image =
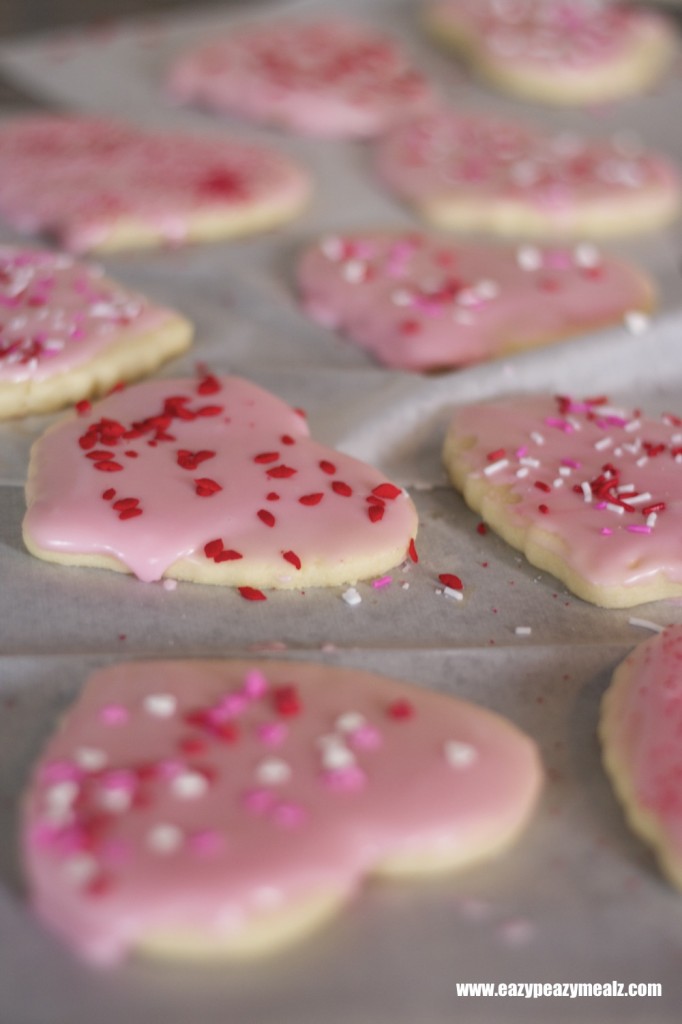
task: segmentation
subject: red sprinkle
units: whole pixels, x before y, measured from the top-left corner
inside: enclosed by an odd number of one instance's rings
[[[293,476],[298,472],[296,469],[284,465],[280,465],[267,470],[266,474],[269,478],[280,479],[285,479]]]
[[[484,536],[487,532],[487,525],[483,522],[479,522],[476,527],[478,534]]]
[[[406,699],[402,699],[391,702],[387,707],[387,715],[397,721],[410,719],[414,715],[415,711],[413,704]]]
[[[457,575],[449,573],[443,573],[438,576],[439,581],[446,587],[454,590],[461,591],[463,590],[463,584],[461,580]]]
[[[103,472],[113,472],[120,471],[124,468],[122,465],[114,461],[108,460],[102,460],[94,463],[94,468]]]
[[[283,553],[283,558],[294,566],[298,570],[300,570],[302,564],[300,559],[292,550]]]
[[[280,500],[280,495],[276,492],[272,491],[274,492],[269,492],[266,496],[266,500],[272,501],[276,501]]]
[[[250,587],[245,586],[238,588],[240,595],[245,599],[251,601],[264,601],[267,599],[265,594],[263,594],[260,590]]]
[[[352,496],[353,492],[351,487],[346,483],[342,481],[333,481],[331,486],[333,491],[340,496],[344,496],[348,497]]]
[[[410,558],[414,563],[418,563],[419,559],[414,538],[412,538],[409,543],[408,552]]]
[[[214,559],[224,550],[224,545],[222,539],[218,538],[208,542],[204,546],[204,552],[207,558]]]
[[[318,492],[303,496],[298,499],[300,503],[306,506],[314,506],[318,504],[322,501],[324,495],[320,492]]]
[[[91,403],[87,400],[82,400],[76,403],[75,407],[77,414],[81,416],[86,414],[91,411]]]
[[[215,457],[216,451],[204,450],[193,452],[186,450],[179,450],[177,453],[177,463],[182,469],[195,470],[203,462]]]
[[[543,481],[534,481],[534,487],[546,493],[551,493],[551,487]]]
[[[215,394],[221,390],[221,385],[218,379],[213,374],[206,374],[198,384],[197,389],[198,394],[202,395]]]
[[[297,689],[292,685],[284,685],[275,688],[272,694],[274,707],[278,714],[287,717],[294,716],[300,713],[301,709],[301,704]]]
[[[506,455],[506,451],[504,448],[500,448],[493,451],[489,452],[486,457],[488,462],[495,462],[505,457]]]
[[[287,445],[294,445],[296,440],[289,435],[286,434],[281,436],[280,440],[282,444]]]
[[[321,460],[319,463],[319,468],[325,473],[329,475],[334,475],[336,472],[336,466],[328,460]]]
[[[549,507],[545,504],[541,504],[538,506],[538,510],[543,514],[548,514],[549,512]]]
[[[279,460],[280,456],[279,452],[265,452],[254,456],[253,461],[259,464],[268,464]]]
[[[383,505],[375,504],[377,505],[370,505],[368,508],[368,515],[371,522],[377,522],[383,519],[385,509]]]
[[[136,507],[130,507],[119,513],[119,520],[126,520],[143,514],[143,509]]]
[[[116,494],[115,488],[109,488],[102,493],[102,498],[108,501],[114,498]]]
[[[379,485],[372,490],[372,495],[384,499],[392,500],[398,497],[402,492],[400,488],[390,483],[386,482]]]
[[[203,417],[211,417],[219,415],[224,412],[224,407],[219,405],[208,405],[200,407],[196,411],[196,416]]]
[[[135,508],[139,505],[139,498],[122,498],[113,503],[113,508],[117,511],[127,511],[128,509]]]
[[[115,456],[113,452],[97,449],[98,450],[91,451],[86,454],[86,458],[96,461],[98,461],[111,459]]]
[[[276,522],[275,516],[268,510],[260,509],[257,513],[258,518],[268,527],[274,527]]]
[[[224,488],[211,478],[199,478],[194,480],[197,495],[203,497],[211,496]]]

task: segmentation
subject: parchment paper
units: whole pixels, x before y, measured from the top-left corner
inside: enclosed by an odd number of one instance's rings
[[[681,225],[614,247],[649,268],[661,290],[661,311],[643,336],[617,329],[463,371],[427,378],[380,369],[368,356],[306,320],[296,307],[291,267],[302,245],[324,230],[414,223],[374,180],[366,144],[299,139],[230,119],[172,107],[161,91],[164,69],[182,48],[234,22],[225,11],[215,10],[1,45],[0,64],[43,103],[124,116],[150,125],[239,134],[275,142],[308,164],[317,182],[315,199],[303,218],[276,233],[240,242],[110,258],[104,265],[120,279],[185,312],[198,326],[193,352],[163,369],[164,377],[192,373],[196,362],[248,376],[308,412],[314,436],[378,465],[411,490],[420,511],[419,565],[393,571],[389,586],[358,585],[363,603],[352,609],[341,600],[342,589],[269,594],[267,603],[252,606],[227,589],[180,584],[172,590],[102,571],[59,568],[30,558],[21,544],[22,488],[30,444],[53,418],[37,417],[0,428],[0,1024],[213,1024],[434,1024],[505,1021],[678,1021],[681,996],[682,902],[663,880],[647,850],[629,834],[601,768],[595,732],[599,700],[618,661],[648,633],[630,622],[633,616],[661,624],[682,621],[682,604],[666,602],[625,611],[603,611],[578,600],[491,534],[476,533],[477,519],[446,484],[439,457],[443,431],[455,403],[517,390],[603,391],[652,411],[682,409]],[[159,656],[237,656],[246,653],[360,666],[464,696],[506,714],[539,740],[549,779],[541,807],[528,832],[508,855],[452,878],[398,885],[370,884],[350,909],[308,943],[259,964],[197,968],[134,963],[110,973],[94,972],[79,963],[32,919],[24,903],[16,852],[17,799],[30,764],[92,668],[112,660]],[[430,45],[415,28],[415,6],[398,0],[351,1],[342,9],[395,32],[452,100],[593,134],[625,128],[682,162],[682,79],[677,68],[653,94],[594,111],[559,111],[525,106],[471,84],[452,59]],[[456,981],[612,981],[662,981],[662,999],[514,1000],[457,998]],[[438,593],[440,572],[457,572],[466,586],[461,604]],[[331,9],[321,0],[276,10]],[[268,17],[273,8],[255,4],[248,14]],[[515,635],[519,624],[532,627],[528,637]]]

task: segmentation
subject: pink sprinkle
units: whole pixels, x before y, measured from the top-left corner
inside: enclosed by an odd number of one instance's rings
[[[555,417],[546,417],[544,423],[548,426],[553,427],[563,431],[565,433],[570,434],[576,430],[571,423],[563,419]]]
[[[217,709],[220,718],[220,712],[229,717],[237,716],[243,712],[247,705],[247,700],[245,695],[240,693],[231,693],[222,698]]]
[[[56,783],[64,781],[79,781],[83,776],[83,771],[76,763],[66,760],[50,762],[43,766],[40,773],[41,782],[48,784]]]
[[[296,827],[303,823],[307,817],[307,813],[303,807],[299,804],[288,802],[280,802],[274,809],[272,816],[274,821],[279,825],[285,827]]]
[[[46,822],[36,822],[30,829],[28,833],[28,840],[30,846],[40,849],[46,849],[52,846],[58,830],[52,825]]]
[[[628,525],[626,528],[628,532],[640,534],[650,534],[652,531],[651,527],[643,524],[641,525],[634,524],[632,525]]]
[[[243,691],[249,698],[256,699],[261,697],[267,692],[268,684],[267,680],[264,674],[259,671],[254,669],[247,672],[244,681]]]
[[[265,744],[273,746],[279,745],[286,737],[288,731],[285,723],[277,721],[262,724],[258,727],[257,732],[258,738]]]
[[[121,705],[114,704],[110,704],[101,709],[99,717],[106,725],[113,726],[121,725],[126,723],[130,717],[128,709]]]
[[[602,527],[600,530],[600,534],[605,536],[609,536],[612,535],[613,531],[611,528],[607,527]]]
[[[193,853],[200,857],[208,858],[217,855],[221,850],[224,844],[223,837],[215,830],[207,829],[195,833],[188,837],[188,844]]]
[[[108,772],[102,777],[101,781],[102,787],[108,790],[121,790],[130,794],[133,792],[136,786],[136,777],[132,772],[123,769]]]
[[[345,767],[331,770],[323,773],[323,781],[331,790],[338,792],[347,792],[356,791],[364,787],[366,783],[366,777],[364,772],[356,765],[352,764]]]
[[[521,458],[525,457],[528,453],[528,445],[523,445],[516,450],[514,454],[516,458]]]
[[[276,798],[272,789],[262,787],[249,790],[242,795],[242,802],[244,807],[253,814],[260,815],[264,814],[271,809]]]
[[[364,724],[353,730],[350,733],[348,738],[351,745],[359,749],[370,750],[378,748],[382,742],[382,738],[380,733],[375,727],[368,724]]]
[[[581,467],[581,463],[573,458],[566,457],[561,459],[561,465],[571,468],[578,469]]]
[[[372,588],[379,589],[388,586],[392,581],[392,576],[385,576],[378,579],[372,581]]]
[[[601,501],[594,504],[593,507],[595,510],[599,510],[599,511],[603,510],[607,508],[607,502],[603,501]]]
[[[184,762],[178,759],[167,759],[157,763],[156,767],[161,777],[166,780],[170,780],[174,778],[180,773],[185,770]]]

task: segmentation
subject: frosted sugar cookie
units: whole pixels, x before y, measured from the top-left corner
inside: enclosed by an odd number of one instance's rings
[[[129,572],[146,582],[166,577],[239,587],[246,599],[265,599],[259,587],[284,589],[341,584],[379,574],[401,562],[412,548],[417,526],[416,512],[409,496],[372,467],[312,440],[302,414],[271,394],[240,378],[205,377],[200,380],[168,380],[147,382],[113,394],[82,414],[66,416],[33,445],[29,469],[24,537],[28,549],[40,558],[70,565],[99,566]]]
[[[605,766],[632,828],[654,848],[662,868],[674,885],[682,889],[682,830],[680,826],[682,803],[682,752],[679,744],[682,721],[682,626],[669,626],[659,635],[637,646],[617,669],[602,704],[600,731]]]
[[[610,405],[603,396],[581,400],[545,395],[529,395],[464,406],[455,411],[445,439],[444,461],[452,481],[467,501],[506,541],[523,552],[531,563],[554,574],[581,598],[605,607],[622,607],[682,595],[682,561],[680,542],[682,506],[682,419],[669,413],[658,419]]]
[[[148,661],[108,667],[93,674],[35,767],[24,802],[23,837],[26,876],[35,912],[84,957],[99,963],[118,962],[128,951],[161,957],[242,956],[260,954],[298,938],[346,903],[366,877],[413,875],[458,868],[498,853],[517,837],[532,812],[541,783],[541,769],[535,745],[508,721],[474,705],[366,672],[291,662]]]
[[[622,262],[603,255],[592,245],[583,244],[572,248],[513,247],[447,241],[437,235],[411,231],[376,231],[324,237],[305,251],[298,267],[298,283],[304,310],[320,324],[339,330],[386,365],[408,370],[437,370],[472,363],[524,348],[542,345],[619,321],[627,311],[651,309],[654,288],[642,273]]]
[[[474,70],[500,89],[543,103],[574,104],[609,101],[640,92],[660,77],[670,63],[676,51],[675,33],[671,23],[657,12],[599,0],[515,0],[430,0],[424,8],[424,22],[435,38],[453,47],[469,60]]]
[[[268,147],[240,140],[174,133],[155,133],[111,120],[87,117],[38,115],[12,119],[0,124],[0,216],[20,232],[28,234],[47,233],[72,252],[103,251],[229,237],[271,228],[296,216],[308,198],[309,186],[307,174],[289,158]]]
[[[38,250],[0,246],[0,419],[50,411],[109,390],[117,384],[155,370],[164,361],[182,353],[191,343],[192,325],[176,312],[155,305],[104,276],[100,268],[76,261],[69,256]]]
[[[180,100],[276,124],[303,134],[331,137],[376,135],[401,120],[418,113],[433,102],[432,88],[391,38],[371,28],[340,18],[315,18],[311,20],[272,20],[241,25],[223,38],[214,39],[180,57],[170,73],[169,90]]]
[[[376,159],[378,174],[390,188],[436,226],[458,230],[478,230],[538,237],[591,237],[614,236],[652,229],[670,222],[678,213],[680,201],[679,174],[665,158],[642,149],[630,136],[591,141],[569,133],[545,133],[522,122],[479,113],[441,110],[394,129],[377,143]]]

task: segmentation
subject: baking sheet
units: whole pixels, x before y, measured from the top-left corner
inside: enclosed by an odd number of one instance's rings
[[[163,369],[164,376],[190,374],[199,359],[218,372],[239,372],[307,410],[315,437],[376,464],[410,489],[420,511],[419,565],[393,571],[390,586],[358,585],[363,603],[352,609],[341,600],[342,589],[271,594],[256,607],[229,590],[180,583],[172,590],[103,571],[65,569],[32,559],[21,546],[22,486],[30,443],[54,418],[39,417],[0,426],[0,796],[3,819],[0,871],[0,1024],[79,1024],[128,1022],[275,1024],[438,1024],[454,1021],[677,1021],[681,997],[682,908],[643,846],[628,833],[600,766],[595,731],[599,700],[615,664],[647,633],[630,621],[634,616],[660,624],[682,621],[682,604],[670,601],[618,612],[593,608],[532,567],[494,535],[476,533],[477,519],[445,483],[439,457],[443,430],[453,404],[515,390],[604,391],[653,411],[682,409],[682,230],[679,223],[664,232],[620,243],[615,250],[638,260],[657,278],[662,310],[645,334],[634,336],[622,328],[438,377],[424,378],[378,368],[367,355],[306,320],[296,307],[290,266],[303,245],[322,231],[413,223],[408,212],[382,191],[372,176],[366,144],[298,139],[230,119],[173,107],[159,91],[163,70],[180,49],[243,17],[217,9],[0,45],[1,66],[46,104],[131,116],[149,125],[238,134],[273,141],[308,164],[317,182],[315,199],[303,218],[273,234],[231,243],[110,258],[103,263],[118,278],[183,311],[198,324],[193,352]],[[134,963],[112,973],[92,972],[34,923],[24,906],[15,848],[17,795],[42,742],[91,669],[110,660],[158,656],[238,656],[250,652],[265,657],[303,658],[367,668],[465,696],[504,713],[539,739],[549,777],[542,807],[525,836],[508,855],[458,876],[420,883],[370,885],[353,906],[310,942],[259,964],[173,969]],[[400,35],[453,100],[596,134],[634,127],[646,143],[663,148],[682,164],[682,133],[677,130],[682,82],[678,67],[652,95],[591,111],[554,111],[500,98],[467,80],[450,59],[414,31],[414,6],[399,0],[350,1],[343,8]],[[508,1000],[457,998],[456,981],[609,981],[662,981],[662,999]],[[465,581],[462,603],[438,593],[440,572],[456,572]],[[319,1],[276,6],[276,11],[328,9]],[[274,7],[254,4],[247,14],[267,17]],[[528,637],[515,634],[518,625],[531,626]]]

